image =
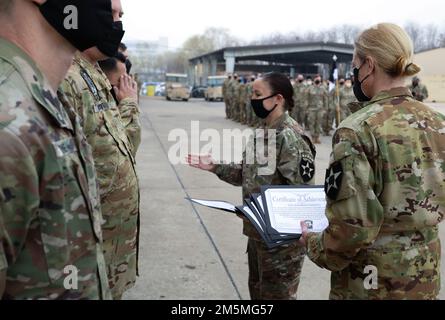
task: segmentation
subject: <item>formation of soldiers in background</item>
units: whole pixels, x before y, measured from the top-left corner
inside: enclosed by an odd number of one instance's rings
[[[339,80],[339,90],[329,90],[329,82],[323,82],[321,76],[317,75],[313,78],[309,76],[305,79],[303,75],[299,74],[295,80],[291,80],[294,88],[294,98],[295,106],[290,115],[301,125],[307,130],[311,132],[314,143],[320,143],[319,137],[322,132],[328,137],[333,129],[337,109],[336,104],[339,104],[340,114],[339,112],[340,122],[347,117],[350,113],[347,105],[355,100],[352,85],[352,79],[341,77]],[[250,104],[253,83],[258,76],[251,75],[243,78],[235,74],[228,76],[223,86],[223,95],[226,106],[226,118],[254,128],[262,127],[262,120],[256,117]]]
[[[338,89],[334,86],[330,84],[329,80],[324,81],[320,75],[310,76],[305,77],[300,73],[295,80],[291,79],[294,89],[294,98],[295,106],[290,115],[306,130],[311,133],[312,139],[315,144],[321,144],[320,135],[330,136],[332,131],[345,119],[351,114],[350,106],[356,99],[353,90],[353,86],[354,82],[353,75],[345,77],[341,76],[338,80]],[[253,83],[256,79],[261,77],[261,74],[242,77],[237,74],[229,74],[223,85],[223,94],[226,110],[226,118],[248,126],[254,128],[258,128],[263,126],[263,121],[255,115],[251,106],[250,101],[252,94]],[[425,86],[420,83],[420,79],[415,77],[410,88],[417,100],[423,101],[428,98],[428,92]]]

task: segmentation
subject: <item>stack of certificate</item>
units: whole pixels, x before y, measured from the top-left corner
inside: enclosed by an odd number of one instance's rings
[[[310,232],[321,232],[328,227],[328,221],[325,214],[326,202],[324,188],[319,186],[263,186],[259,194],[252,194],[249,199],[245,199],[243,206],[236,206],[227,202],[191,199],[187,199],[200,205],[237,214],[242,214],[249,220],[256,229],[268,247],[273,248],[299,240],[302,232],[301,227],[301,221],[305,222]]]

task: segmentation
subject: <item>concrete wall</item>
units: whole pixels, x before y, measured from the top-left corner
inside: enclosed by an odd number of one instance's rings
[[[423,84],[427,86],[429,93],[429,97],[428,101],[445,102],[445,48],[440,48],[416,54],[414,58],[414,62],[419,65],[422,69],[421,73],[418,74]]]

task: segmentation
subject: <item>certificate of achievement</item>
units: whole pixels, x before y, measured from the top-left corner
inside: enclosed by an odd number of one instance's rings
[[[320,233],[328,227],[328,221],[325,215],[326,204],[324,187],[318,186],[263,186],[260,193],[251,194],[249,199],[245,199],[243,206],[236,206],[230,203],[223,201],[202,200],[187,198],[186,199],[194,203],[211,208],[233,213],[244,215],[255,228],[268,248],[274,248],[297,241],[301,236],[301,221],[305,222],[310,232]]]
[[[202,200],[187,198],[185,198],[191,202],[204,206],[215,209],[217,209],[233,213],[237,213],[238,212],[236,207],[232,204],[224,201]]]
[[[281,234],[302,234],[300,222],[302,221],[306,222],[310,232],[315,232],[320,233],[328,227],[328,221],[325,214],[326,204],[326,197],[323,187],[299,187],[278,186],[276,187],[263,187],[262,192],[264,208],[267,208],[267,213],[269,232]]]

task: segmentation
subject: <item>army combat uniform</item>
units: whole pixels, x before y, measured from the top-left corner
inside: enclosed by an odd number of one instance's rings
[[[246,122],[248,126],[252,127],[254,123],[254,117],[256,117],[256,116],[251,105],[251,100],[253,93],[253,82],[249,82],[246,86],[246,98],[245,103],[246,107]]]
[[[306,87],[304,83],[299,83],[297,82],[294,86],[294,97],[293,95],[294,100],[294,104],[295,106],[292,112],[292,116],[301,126],[305,127],[307,122],[307,113],[305,99],[305,93]]]
[[[125,125],[130,124],[137,126],[137,119],[129,120],[121,115],[136,116],[137,110],[125,110],[134,108],[134,104],[125,105],[117,107],[110,91],[111,85],[99,67],[91,64],[78,53],[61,87],[61,91],[68,97],[67,110],[72,106],[82,120],[82,125],[88,140],[92,148],[99,184],[100,197],[104,222],[103,226],[105,259],[107,264],[110,288],[115,299],[120,299],[123,293],[134,285],[136,279],[139,229],[139,190],[134,157],[135,147],[140,139],[132,142],[131,137]],[[136,133],[138,129],[132,128],[131,132]],[[135,133],[133,137],[139,136]]]
[[[320,267],[332,270],[330,299],[436,299],[440,289],[440,241],[438,235],[438,225],[445,217],[445,117],[415,100],[407,88],[396,88],[379,94],[343,122],[334,137],[331,163],[326,175],[327,213],[330,224],[323,234],[309,234],[307,241],[308,257]],[[363,281],[370,274],[364,269],[369,266],[376,267],[378,288],[368,290]]]
[[[260,167],[255,160],[255,164],[247,164],[245,151],[242,164],[216,165],[215,172],[220,179],[236,186],[243,186],[243,198],[249,198],[252,193],[259,193],[262,185],[290,185],[313,184],[315,173],[314,159],[315,155],[315,150],[310,141],[304,134],[302,128],[286,113],[267,128],[276,130],[276,166],[275,171],[271,171],[269,175],[258,175]],[[279,300],[296,299],[296,295],[302,266],[306,251],[295,244],[284,245],[278,248],[269,250],[262,240],[253,225],[248,221],[244,219],[244,234],[248,237],[249,283],[250,296],[254,300],[261,300],[270,299]],[[256,140],[252,146],[257,145]],[[265,133],[266,139],[269,134]],[[269,145],[266,140],[265,146]]]
[[[340,123],[352,114],[348,106],[353,102],[357,100],[354,94],[353,89],[352,87],[343,86],[340,90],[339,93],[339,97],[340,117]]]
[[[96,186],[95,173],[91,150],[77,122],[72,123],[47,81],[30,57],[13,44],[0,39],[0,270],[6,270],[7,278],[3,299],[111,299],[102,249],[101,216]],[[69,274],[64,271],[67,266],[70,274],[77,272],[78,283],[72,283],[73,289],[64,286],[64,281]]]
[[[308,119],[309,129],[313,138],[315,142],[319,141],[319,137],[321,133],[322,127],[322,123],[325,113],[328,112],[328,93],[326,89],[323,85],[315,86],[317,85],[313,85],[308,87],[306,91],[304,103],[305,103],[305,107],[308,113]]]
[[[229,119],[230,117],[230,111],[229,107],[230,107],[228,95],[228,87],[231,80],[231,78],[227,78],[226,80],[225,78],[222,88],[222,93],[225,105],[226,119]]]
[[[240,112],[239,113],[239,122],[242,124],[246,124],[246,101],[247,91],[246,84],[241,82],[238,88],[238,103]]]

